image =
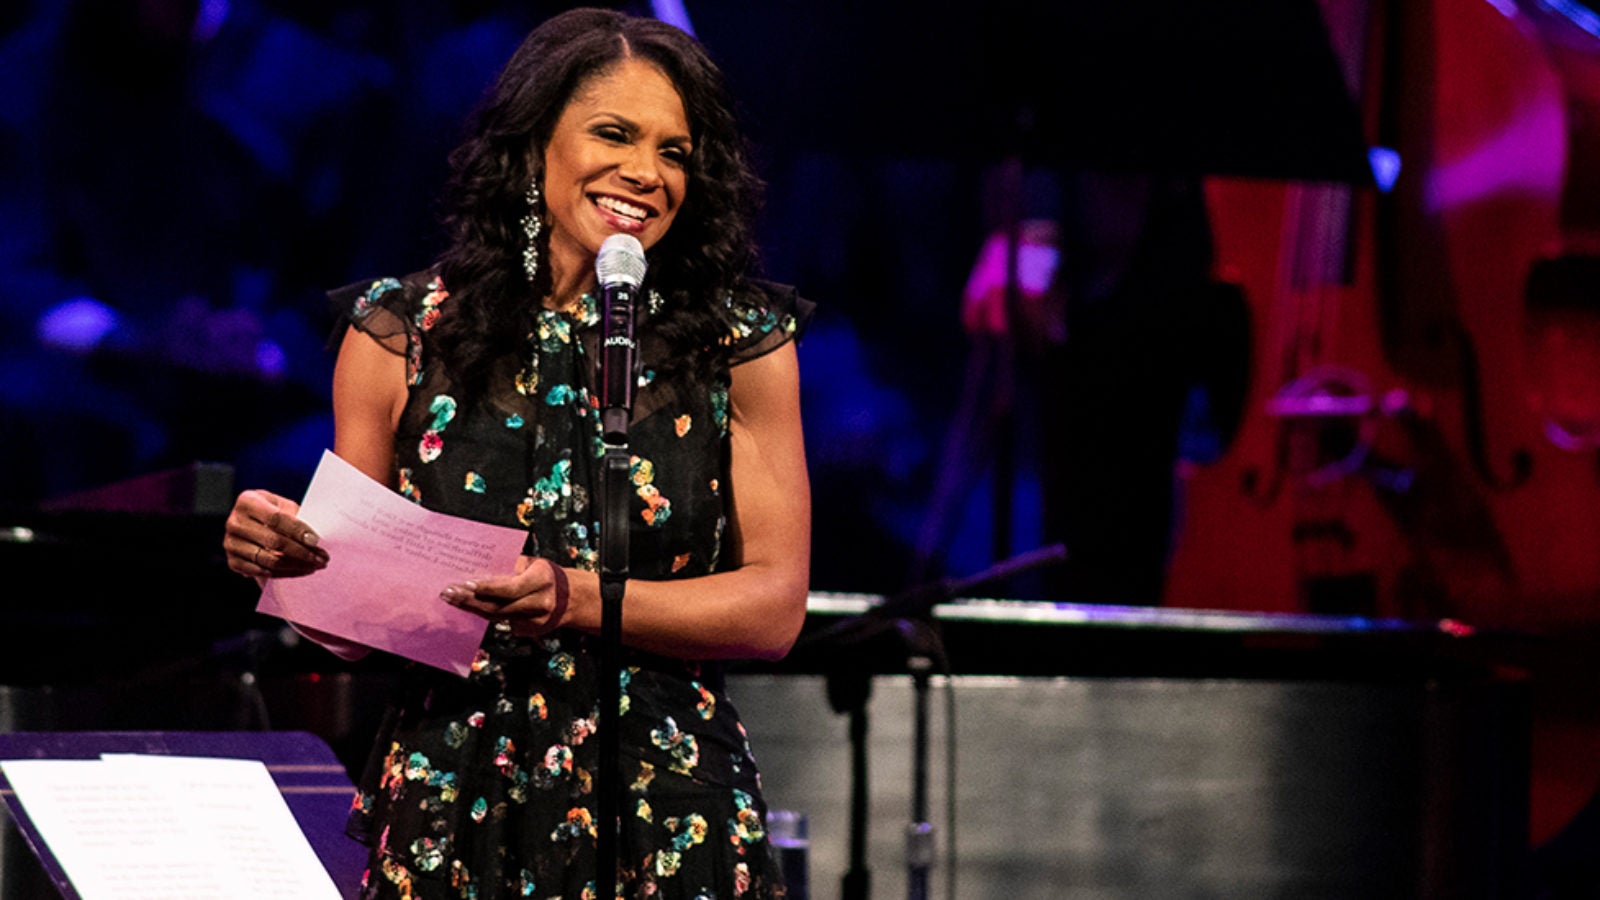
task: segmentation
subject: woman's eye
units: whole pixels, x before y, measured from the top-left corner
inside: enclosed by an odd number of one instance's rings
[[[603,126],[595,130],[596,135],[605,140],[619,143],[626,142],[628,136],[625,130],[615,126]]]

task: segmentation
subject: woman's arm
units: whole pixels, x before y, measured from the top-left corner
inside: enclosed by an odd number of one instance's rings
[[[393,435],[405,397],[405,359],[387,350],[363,332],[349,328],[341,344],[334,375],[335,452],[370,477],[386,484],[392,484]],[[292,577],[316,571],[327,565],[328,553],[317,546],[317,534],[298,517],[298,503],[268,492],[256,490],[240,494],[225,525],[224,549],[231,570],[261,580],[276,577]],[[295,624],[296,630],[347,660],[366,654],[367,648]]]
[[[341,342],[333,377],[334,453],[373,479],[389,487],[394,487],[394,447],[395,435],[406,399],[406,365],[403,357],[385,348],[367,333],[350,327]]]
[[[627,583],[623,608],[624,643],[636,648],[681,658],[781,658],[791,647],[804,620],[809,579],[810,498],[801,427],[797,354],[792,343],[733,369],[730,391],[731,467],[729,482],[731,515],[723,557],[731,569],[705,577],[661,582],[632,580]],[[519,575],[483,579],[445,592],[451,602],[489,617],[512,619],[521,629],[539,633],[562,625],[598,634],[600,626],[599,579],[595,573],[569,570],[570,594],[565,610],[558,609],[555,586],[548,565],[531,564]]]

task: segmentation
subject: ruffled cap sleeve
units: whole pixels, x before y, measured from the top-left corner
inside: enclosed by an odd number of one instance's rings
[[[415,304],[412,294],[401,279],[389,277],[366,281],[360,281],[328,292],[329,305],[342,324],[349,324],[368,334],[389,350],[399,355],[406,355],[412,334],[417,330],[410,312]],[[335,334],[342,333],[342,326]]]
[[[343,321],[333,336],[333,344],[343,335],[343,322],[373,337],[384,348],[408,360],[408,380],[415,382],[421,366],[423,333],[431,329],[442,314],[442,308],[449,295],[437,274],[422,272],[401,279],[389,277],[355,283],[329,292],[328,297],[334,313]]]
[[[814,313],[815,304],[801,297],[793,286],[754,280],[748,290],[729,297],[725,305],[731,329],[724,342],[727,348],[729,365],[737,365],[760,357],[802,336]]]

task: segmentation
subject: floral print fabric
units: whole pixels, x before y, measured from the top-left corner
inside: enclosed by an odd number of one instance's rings
[[[609,895],[593,885],[598,704],[594,638],[562,630],[540,640],[523,639],[492,627],[468,679],[417,666],[388,714],[353,806],[350,831],[373,848],[361,895],[365,898],[589,898]],[[521,356],[496,361],[487,395],[468,404],[426,352],[428,332],[452,302],[447,287],[432,273],[352,285],[329,296],[351,323],[406,359],[410,394],[396,435],[398,490],[414,502],[452,514],[529,530],[526,551],[574,568],[597,566],[601,445],[593,375],[597,310],[589,298],[572,312],[540,311]],[[630,652],[623,681],[620,876],[625,897],[697,900],[782,897],[785,893],[766,839],[759,778],[741,723],[715,668]],[[689,578],[715,572],[726,522],[727,368],[779,346],[802,328],[810,307],[787,290],[763,289],[729,301],[725,362],[710,385],[658,383],[649,367],[664,352],[645,320],[639,330],[643,368],[629,438],[631,461],[630,567],[633,579]]]

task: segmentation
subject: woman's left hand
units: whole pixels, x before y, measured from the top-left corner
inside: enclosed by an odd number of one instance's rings
[[[568,620],[570,595],[567,572],[547,559],[523,556],[519,561],[517,574],[484,578],[448,586],[441,593],[441,600],[488,619],[509,622],[514,632],[521,636],[540,636],[562,626]]]

